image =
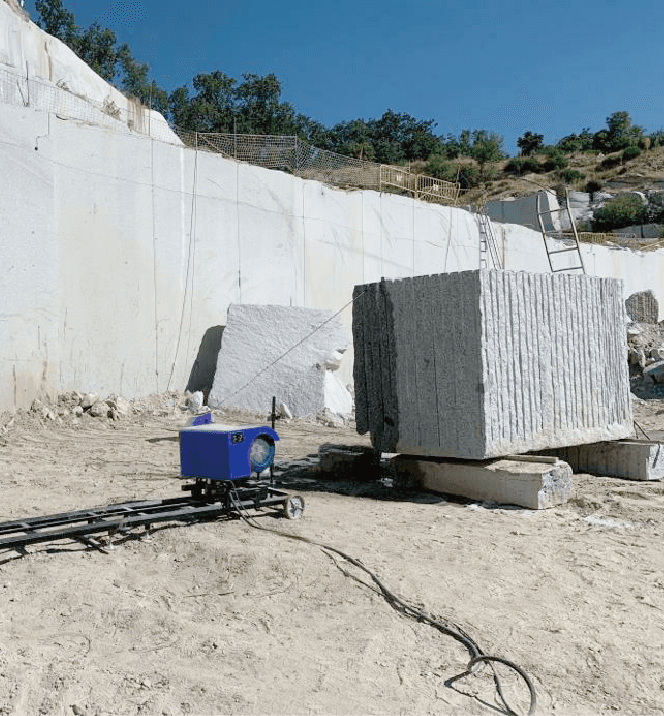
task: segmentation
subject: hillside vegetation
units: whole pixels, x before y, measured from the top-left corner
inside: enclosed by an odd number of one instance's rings
[[[73,13],[63,6],[62,0],[36,0],[39,26],[72,48],[99,75],[139,101],[161,112],[174,127],[193,132],[285,135],[296,136],[320,148],[358,159],[409,167],[410,171],[461,184],[463,204],[530,194],[541,188],[559,190],[563,187],[592,193],[659,189],[664,165],[664,129],[649,134],[633,123],[628,111],[616,111],[606,118],[606,127],[592,134],[587,128],[562,138],[554,144],[545,144],[544,136],[528,130],[518,138],[519,156],[507,156],[502,135],[485,129],[464,130],[458,134],[436,135],[436,123],[389,109],[376,119],[355,118],[327,127],[315,119],[297,112],[291,104],[281,99],[282,84],[274,74],[260,76],[245,72],[239,81],[220,70],[196,75],[191,83],[168,92],[151,79],[148,64],[136,61],[128,44],[119,44],[115,32],[96,23],[84,28],[77,26]],[[633,198],[616,207],[597,225],[583,228],[600,230],[633,224],[664,221],[664,211],[656,198],[646,203]]]

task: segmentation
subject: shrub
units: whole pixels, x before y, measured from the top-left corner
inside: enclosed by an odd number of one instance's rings
[[[619,196],[608,202],[602,207],[594,212],[593,225],[593,230],[601,232],[621,228],[627,226],[644,223],[647,219],[647,210],[643,203],[637,196],[625,194]]]
[[[557,174],[561,180],[567,183],[571,183],[577,180],[585,179],[585,174],[577,170],[569,168],[557,171]]]
[[[661,129],[656,131],[649,135],[650,143],[650,147],[653,148],[660,146],[664,146],[664,130]]]
[[[543,164],[545,171],[561,170],[566,168],[569,162],[567,157],[561,150],[556,147],[552,147],[551,150],[547,152],[548,158],[544,165]]]
[[[629,161],[641,155],[642,151],[638,146],[632,145],[625,148],[622,153],[622,161]]]
[[[596,180],[592,179],[587,182],[585,186],[584,190],[592,196],[596,192],[600,191],[602,188],[602,184]]]
[[[514,174],[518,176],[532,172],[537,173],[541,170],[541,166],[537,160],[533,157],[524,158],[518,157],[508,161],[503,170],[506,173]]]
[[[457,171],[455,166],[451,165],[445,158],[445,157],[439,154],[432,154],[429,158],[426,164],[424,173],[430,176],[447,181],[456,181],[456,175]]]
[[[481,178],[479,170],[476,166],[469,164],[465,164],[460,166],[459,177],[459,182],[462,190],[468,190],[477,187],[480,183]]]
[[[602,168],[607,169],[613,168],[617,166],[621,163],[622,159],[622,155],[618,154],[616,155],[612,155],[605,157],[602,161],[600,165]]]
[[[544,136],[540,134],[535,134],[530,131],[526,131],[525,134],[517,139],[517,146],[520,148],[522,155],[527,156],[539,151],[543,145]]]

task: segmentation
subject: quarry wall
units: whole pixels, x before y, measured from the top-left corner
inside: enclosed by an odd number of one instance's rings
[[[132,397],[186,386],[203,337],[212,327],[224,325],[229,303],[278,304],[340,310],[351,298],[353,285],[391,278],[476,268],[480,266],[480,241],[476,217],[468,211],[370,191],[346,191],[134,134],[119,133],[91,124],[61,119],[52,113],[0,104],[1,159],[0,192],[3,219],[0,228],[3,270],[0,274],[0,409],[28,406],[39,394],[77,388]],[[625,279],[625,295],[651,287],[662,304],[664,251],[645,254],[589,244],[583,248],[588,273]],[[540,234],[517,225],[495,227],[499,252],[507,269],[549,272]],[[350,307],[340,315],[350,327]],[[340,374],[350,383],[350,365]]]
[[[230,303],[276,304],[340,310],[350,301],[354,285],[390,278],[478,268],[481,261],[478,222],[471,212],[373,191],[343,191],[317,182],[225,159],[219,155],[186,148],[174,141],[107,123],[107,115],[74,115],[18,104],[8,94],[0,96],[0,251],[0,410],[29,406],[33,398],[72,389],[121,394],[128,398],[168,389],[183,389],[189,384],[202,342],[224,324]],[[0,69],[18,70],[25,61],[31,74],[81,78],[77,86],[103,99],[103,89],[74,55],[0,0]],[[625,279],[625,296],[650,287],[663,305],[664,251],[643,254],[589,244],[583,248],[588,273]],[[540,233],[507,224],[496,227],[498,250],[507,269],[549,272],[549,268]],[[351,383],[351,350],[339,376]],[[351,310],[347,305],[340,316],[350,328]]]

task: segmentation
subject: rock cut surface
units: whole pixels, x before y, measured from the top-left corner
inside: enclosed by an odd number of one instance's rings
[[[267,305],[231,305],[228,310],[227,324],[224,331],[213,384],[208,400],[209,405],[214,408],[237,408],[254,412],[269,413],[273,395],[277,406],[285,405],[293,416],[311,416],[326,408],[339,415],[351,414],[352,398],[348,390],[333,372],[339,364],[339,358],[350,342],[350,333],[333,311],[298,307]]]
[[[390,280],[355,287],[353,308],[354,372],[357,429],[360,434],[370,432],[374,447],[384,452],[472,459],[482,459],[535,450],[625,438],[631,434],[632,423],[626,355],[625,316],[621,280],[573,274],[538,274],[482,269],[472,271]]]

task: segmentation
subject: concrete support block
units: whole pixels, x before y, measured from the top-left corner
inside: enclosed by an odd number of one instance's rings
[[[539,274],[485,269],[383,281],[355,287],[353,308],[354,368],[357,431],[361,434],[370,432],[374,447],[386,453],[481,459],[554,447],[626,438],[632,433],[625,327],[626,319],[621,280],[573,274]]]
[[[488,461],[467,461],[436,458],[422,458],[400,455],[391,460],[392,467],[399,476],[410,478],[423,488],[437,492],[447,493],[479,501],[493,501],[500,504],[516,505],[532,509],[544,509],[565,503],[570,498],[572,490],[572,470],[565,462],[554,459],[545,462],[513,459],[504,459]]]
[[[360,446],[345,446],[326,443],[320,446],[318,451],[320,471],[338,478],[346,478],[353,477],[361,479],[369,479],[375,471],[375,463],[376,457],[373,449]]]
[[[646,481],[663,479],[664,475],[664,444],[645,440],[619,440],[621,441],[603,442],[557,449],[546,452],[566,461],[575,473],[587,473],[602,476],[607,476]]]

